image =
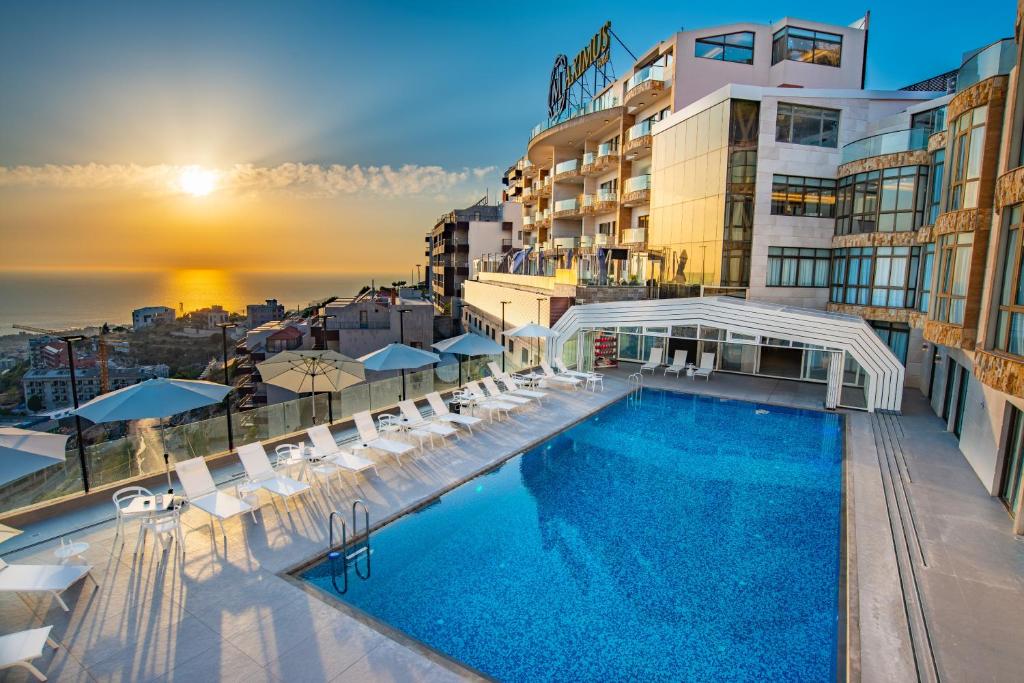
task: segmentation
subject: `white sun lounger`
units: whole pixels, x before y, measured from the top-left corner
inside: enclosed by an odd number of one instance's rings
[[[540,365],[544,376],[544,381],[549,381],[562,386],[570,386],[577,390],[583,382],[582,378],[572,377],[556,374],[551,367],[546,361],[541,361]]]
[[[261,442],[258,441],[238,447],[237,452],[249,480],[263,489],[286,500],[310,490],[310,485],[280,474],[274,470]]]
[[[53,626],[48,626],[40,628],[31,629],[11,634],[0,636],[0,670],[16,667],[23,667],[39,681],[46,681],[47,677],[32,664],[32,660],[42,657],[44,645],[49,645],[55,649],[59,647],[58,643],[48,636]]]
[[[513,397],[505,396],[500,397],[487,395],[476,380],[467,382],[464,386],[464,390],[473,400],[475,405],[479,405],[484,407],[491,406],[507,412],[521,407],[529,403],[529,400],[521,399],[512,401]]]
[[[314,446],[318,453],[332,463],[345,470],[355,473],[359,473],[372,468],[377,473],[376,464],[370,460],[354,454],[338,446],[327,425],[317,425],[306,430]]]
[[[666,375],[672,372],[678,377],[681,371],[685,370],[688,352],[687,350],[683,349],[674,351],[673,361],[671,365],[667,366],[663,374]]]
[[[224,532],[223,521],[248,512],[256,522],[255,510],[251,505],[230,495],[217,490],[205,461],[201,456],[175,464],[176,473],[189,503],[210,515],[211,520],[216,519]]]
[[[442,420],[451,424],[457,424],[466,427],[472,435],[472,429],[473,425],[479,424],[482,420],[474,416],[452,413],[438,392],[432,392],[426,395],[426,397],[436,420]]]
[[[510,392],[503,392],[498,386],[492,377],[486,377],[481,380],[486,394],[489,397],[512,403],[521,406],[530,405],[533,401],[533,399],[517,395]]]
[[[65,612],[71,610],[59,595],[79,581],[87,577],[97,585],[91,574],[92,565],[48,565],[8,564],[0,558],[0,592],[27,593],[48,593],[56,600]]]
[[[399,402],[399,407],[402,415],[406,422],[406,427],[412,429],[419,430],[445,438],[451,436],[457,435],[457,430],[450,426],[445,424],[441,424],[424,418],[416,406],[414,401],[410,399]]]
[[[566,367],[564,362],[560,359],[555,359],[554,361],[556,371],[557,369],[559,375],[577,378],[585,381],[590,378],[595,374],[575,370],[571,370]]]
[[[700,366],[695,370],[691,380],[695,377],[700,376],[709,381],[710,375],[714,372],[715,358],[715,354],[710,352],[706,352],[702,354]]]
[[[653,374],[656,369],[661,365],[663,353],[663,349],[659,347],[656,347],[651,349],[648,362],[642,365],[640,368],[641,375],[645,370],[649,371]]]
[[[354,414],[353,416],[360,439],[365,446],[388,453],[392,454],[401,466],[401,456],[409,453],[415,449],[414,445],[390,439],[384,438],[379,435],[369,411],[363,411]]]
[[[505,388],[507,393],[529,398],[537,399],[539,402],[548,395],[546,392],[523,388],[518,385],[513,377],[506,373],[496,375],[498,381],[500,381]]]

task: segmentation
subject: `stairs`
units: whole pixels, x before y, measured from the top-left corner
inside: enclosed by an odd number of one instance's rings
[[[904,434],[899,415],[877,412],[871,416],[877,458],[889,522],[903,600],[903,606],[918,682],[937,683],[940,678],[932,646],[927,618],[918,579],[920,572],[928,566],[928,560],[920,539],[917,514],[912,497],[913,476],[902,448]]]

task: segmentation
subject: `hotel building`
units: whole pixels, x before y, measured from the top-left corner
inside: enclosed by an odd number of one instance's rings
[[[475,278],[465,283],[467,323],[486,334],[497,325],[503,300],[507,327],[535,320],[553,326],[572,305],[727,294],[753,302],[828,311],[835,321],[863,318],[902,367],[898,382],[925,392],[989,492],[1005,501],[1018,534],[1024,532],[1021,477],[1024,462],[1024,308],[1019,230],[1024,212],[1024,144],[1018,44],[1010,37],[964,55],[958,68],[896,91],[865,90],[863,84],[865,21],[845,28],[786,18],[769,26],[742,24],[678,33],[648,51],[586,106],[534,128],[524,157],[506,172],[507,197],[524,205],[524,249],[498,265],[480,263]],[[840,406],[898,410],[898,401],[887,406],[871,383],[879,380],[849,354],[826,358],[830,349],[777,340],[765,333],[714,337],[643,319],[618,328],[618,355],[623,361],[645,359],[653,346],[689,350],[691,359],[712,348],[717,369],[825,383],[830,363],[841,361]],[[584,361],[589,350],[558,342],[553,349]],[[633,308],[657,316],[654,301]]]

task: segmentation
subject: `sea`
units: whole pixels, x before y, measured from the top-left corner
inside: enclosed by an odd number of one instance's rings
[[[217,304],[230,311],[244,312],[245,305],[275,298],[290,310],[333,296],[354,296],[363,285],[388,285],[399,280],[409,280],[409,274],[363,274],[339,272],[264,271],[254,272],[213,269],[176,269],[145,271],[55,270],[27,271],[0,271],[0,336],[19,333],[13,326],[17,324],[53,330],[75,329],[103,325],[130,324],[132,310],[145,306],[162,305],[186,312]]]

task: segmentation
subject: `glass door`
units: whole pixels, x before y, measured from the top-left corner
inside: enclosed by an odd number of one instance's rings
[[[948,359],[943,403],[941,415],[942,419],[948,421],[956,375],[959,367],[957,363],[950,358]]]
[[[969,382],[969,376],[966,368],[961,367],[959,375],[959,388],[956,413],[953,430],[954,434],[959,438],[961,435],[965,410],[967,399],[967,393]]]
[[[1014,407],[1010,407],[1011,415],[1011,424],[1007,444],[1007,449],[999,495],[1012,518],[1019,507],[1021,497],[1024,492],[1024,437],[1024,413]]]

